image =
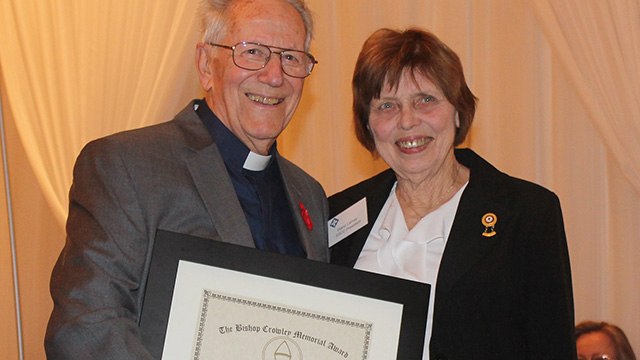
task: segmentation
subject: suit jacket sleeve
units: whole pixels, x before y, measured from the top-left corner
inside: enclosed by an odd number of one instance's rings
[[[66,243],[52,273],[51,290],[54,307],[47,330],[45,348],[49,359],[74,359],[78,358],[113,359],[149,359],[153,358],[142,345],[137,325],[142,273],[149,248],[150,241],[136,193],[121,155],[113,148],[104,148],[104,140],[88,144],[78,158],[74,170],[74,181],[70,191],[70,201]]]
[[[537,208],[529,221],[523,221],[521,233],[526,240],[518,257],[522,261],[520,277],[524,278],[524,307],[525,341],[528,347],[528,355],[532,358],[576,359],[575,340],[573,335],[574,319],[574,311],[569,257],[560,204],[558,198],[553,194],[545,208]]]

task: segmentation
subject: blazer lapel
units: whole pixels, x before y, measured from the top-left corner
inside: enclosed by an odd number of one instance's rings
[[[278,163],[287,195],[288,203],[301,244],[307,254],[307,258],[314,260],[327,261],[326,215],[322,214],[322,205],[316,206],[316,202],[324,202],[325,198],[315,198],[318,196],[310,191],[305,179],[298,175],[300,170],[294,169],[294,165],[290,163],[279,154],[276,154]],[[300,204],[304,206],[312,220],[313,228],[309,230],[303,219]]]
[[[331,261],[337,264],[352,267],[354,266],[362,250],[374,224],[382,209],[396,180],[395,174],[390,168],[372,178],[366,180],[353,188],[346,190],[331,197],[330,201],[331,211],[330,217],[332,218],[362,199],[366,197],[368,223],[363,227],[339,242],[333,248],[336,254],[341,253],[337,259]],[[342,253],[347,250],[346,254]]]
[[[461,277],[470,270],[500,241],[501,234],[499,231],[495,236],[487,237],[482,235],[485,230],[482,220],[483,216],[490,212],[499,214],[503,212],[494,206],[473,204],[476,200],[470,195],[460,203],[446,246],[439,269],[437,283],[436,312],[440,304],[445,303],[450,290]]]
[[[440,313],[437,309],[447,302],[447,296],[454,285],[463,275],[469,271],[497,244],[501,241],[501,234],[498,230],[495,236],[487,237],[482,235],[485,230],[482,220],[486,214],[493,213],[500,217],[504,212],[499,204],[494,201],[501,188],[500,177],[505,176],[470,150],[456,150],[456,156],[461,164],[471,169],[471,177],[460,201],[440,265],[436,289],[436,296],[434,314]]]
[[[189,170],[215,227],[223,241],[249,247],[255,247],[249,227],[223,161],[216,146],[212,145],[200,151],[187,160]]]
[[[255,247],[249,227],[221,156],[209,133],[194,110],[194,101],[176,116],[176,120],[184,135],[186,147],[190,149],[189,155],[185,156],[185,161],[194,183],[207,209],[216,230],[223,241],[249,247]]]

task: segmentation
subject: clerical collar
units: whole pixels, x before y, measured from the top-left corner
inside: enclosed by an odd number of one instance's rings
[[[243,169],[254,171],[261,171],[265,169],[269,164],[273,155],[268,155],[264,156],[259,154],[254,153],[250,151],[243,165]]]
[[[199,104],[197,102],[194,108],[196,112],[210,133],[219,150],[224,161],[227,165],[252,171],[263,171],[271,162],[273,155],[277,151],[276,142],[271,148],[268,155],[265,156],[254,153],[231,132],[217,117],[208,106],[205,99],[202,99]]]

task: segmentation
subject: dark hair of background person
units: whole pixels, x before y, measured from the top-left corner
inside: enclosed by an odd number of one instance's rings
[[[591,333],[599,332],[608,336],[613,343],[616,349],[618,358],[617,360],[636,360],[636,357],[628,339],[622,329],[615,325],[604,322],[591,321],[587,320],[578,324],[575,329],[576,342],[580,336]]]
[[[460,123],[454,142],[455,146],[461,144],[465,139],[474,117],[477,99],[470,90],[465,81],[462,65],[456,53],[431,33],[417,28],[411,28],[404,31],[385,29],[376,30],[364,44],[357,61],[352,82],[354,119],[356,136],[360,143],[373,154],[376,155],[374,140],[368,126],[371,100],[379,97],[384,86],[388,84],[393,88],[397,87],[405,70],[413,75],[418,74],[425,76],[437,86],[458,112]]]

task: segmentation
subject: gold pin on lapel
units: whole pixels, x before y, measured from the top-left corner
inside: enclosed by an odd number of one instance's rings
[[[495,214],[491,213],[486,213],[482,218],[482,223],[485,227],[485,229],[482,235],[486,237],[491,237],[495,235],[496,235],[496,233],[494,227],[497,221],[497,217]]]

